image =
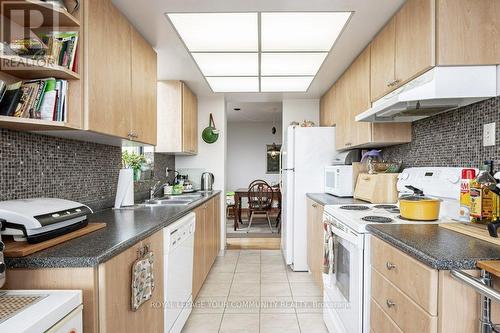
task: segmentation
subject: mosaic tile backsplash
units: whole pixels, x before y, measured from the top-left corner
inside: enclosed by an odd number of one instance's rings
[[[486,160],[493,159],[497,171],[500,167],[500,97],[495,97],[484,101],[412,123],[412,142],[383,149],[384,159],[389,160],[403,161],[403,167],[409,167],[434,166],[439,167],[478,167]],[[492,122],[496,122],[496,146],[483,147],[483,125]]]
[[[77,201],[88,205],[95,210],[105,209],[113,206],[119,170],[121,166],[121,148],[113,146],[78,141],[45,136],[29,133],[0,129],[0,200],[6,200],[37,197],[54,197]],[[150,186],[157,180],[165,180],[165,167],[175,168],[175,157],[166,155],[155,154],[155,165],[154,180],[137,183],[135,187],[136,197],[142,198],[147,195]]]

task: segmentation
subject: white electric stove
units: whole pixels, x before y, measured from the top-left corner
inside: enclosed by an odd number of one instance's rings
[[[348,205],[331,205],[325,207],[325,217],[328,221],[329,218],[335,218],[357,233],[367,233],[366,226],[370,224],[429,224],[452,223],[457,223],[448,217],[441,218],[435,221],[419,221],[404,219],[400,214],[399,208],[397,204],[350,204]]]
[[[323,218],[325,229],[325,252],[330,254],[325,262],[329,263],[328,273],[323,274],[324,286],[324,320],[329,332],[342,333],[370,333],[370,289],[371,285],[370,244],[370,234],[366,227],[370,224],[388,225],[403,224],[429,224],[458,223],[460,188],[460,179],[463,168],[410,168],[404,170],[398,177],[397,187],[400,195],[411,193],[405,186],[411,185],[424,191],[426,195],[436,197],[442,200],[439,220],[430,222],[406,220],[400,216],[398,204],[357,204],[331,205],[325,206]]]

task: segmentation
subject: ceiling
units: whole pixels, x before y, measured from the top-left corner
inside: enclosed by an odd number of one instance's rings
[[[165,17],[164,13],[186,12],[184,13],[202,12],[296,11],[353,11],[354,15],[323,64],[319,72],[306,93],[224,93],[227,102],[279,102],[286,98],[319,98],[335,81],[404,2],[405,0],[310,0],[305,1],[293,0],[212,0],[208,1],[192,0],[149,0],[146,6],[144,1],[130,0],[113,0],[114,4],[123,12],[142,35],[151,43],[158,53],[158,79],[162,80],[173,79],[185,81],[198,96],[209,96],[214,94],[211,90],[191,57],[171,25]]]
[[[276,123],[281,123],[282,115],[282,102],[227,102],[227,122],[271,122],[276,121]],[[240,108],[240,111],[235,111],[234,108]]]

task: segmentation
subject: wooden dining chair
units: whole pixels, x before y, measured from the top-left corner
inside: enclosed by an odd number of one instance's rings
[[[253,219],[256,214],[265,214],[268,222],[271,233],[273,233],[272,227],[269,214],[272,208],[273,197],[274,191],[268,183],[264,181],[255,181],[250,184],[248,191],[249,209],[250,215],[249,224],[247,229],[247,233],[249,232],[252,224]]]

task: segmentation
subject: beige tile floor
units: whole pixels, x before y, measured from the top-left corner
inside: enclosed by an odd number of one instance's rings
[[[294,272],[285,266],[280,250],[228,250],[225,256],[218,258],[204,284],[193,307],[193,311],[184,328],[182,333],[230,333],[234,332],[243,333],[292,333],[296,332],[319,333],[328,332],[322,320],[322,295],[320,290],[314,283],[310,274],[305,272]]]

